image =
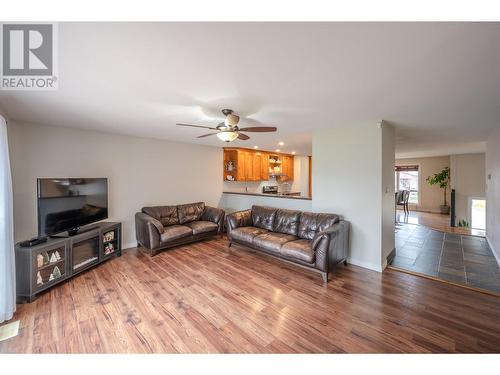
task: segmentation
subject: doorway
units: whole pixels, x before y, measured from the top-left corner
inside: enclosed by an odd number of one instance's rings
[[[471,229],[485,230],[486,222],[486,200],[483,198],[470,198],[470,212],[471,224],[470,222]]]

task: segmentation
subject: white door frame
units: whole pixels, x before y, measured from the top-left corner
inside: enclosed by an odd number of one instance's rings
[[[485,230],[485,227],[484,229],[474,228],[472,226],[472,200],[484,200],[486,205],[486,197],[469,196],[468,199],[468,219],[470,227],[470,229]],[[485,208],[485,216],[486,214],[486,206]],[[485,219],[486,221],[486,216]]]

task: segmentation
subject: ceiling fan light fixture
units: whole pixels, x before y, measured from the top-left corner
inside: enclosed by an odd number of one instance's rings
[[[229,142],[234,141],[237,137],[238,139],[238,133],[233,131],[223,131],[216,134],[216,136],[221,140],[225,142]]]
[[[226,126],[230,126],[232,127],[237,125],[239,121],[240,117],[236,115],[231,113],[227,115],[225,120],[224,122]]]

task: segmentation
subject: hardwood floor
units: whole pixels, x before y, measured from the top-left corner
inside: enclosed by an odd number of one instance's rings
[[[324,284],[318,274],[242,248],[236,245],[228,249],[226,240],[219,239],[175,248],[152,258],[135,249],[125,250],[123,255],[85,273],[53,289],[31,304],[19,305],[15,318],[22,322],[19,336],[0,343],[0,353],[275,353],[470,352],[500,352],[500,298],[494,297],[387,269],[383,274],[352,266],[339,266],[328,285]]]

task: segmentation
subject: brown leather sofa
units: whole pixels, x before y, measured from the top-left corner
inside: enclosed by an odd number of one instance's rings
[[[236,243],[252,248],[314,270],[321,272],[324,281],[328,282],[328,273],[337,264],[341,262],[346,263],[349,241],[349,222],[340,219],[339,215],[331,214],[304,212],[261,206],[253,206],[252,209],[236,212],[226,216],[226,226],[229,244]]]
[[[207,206],[202,202],[172,206],[143,207],[141,211],[135,214],[135,220],[136,236],[138,244],[146,248],[152,256],[164,249],[208,238],[221,233],[223,228],[225,212],[220,209]]]

